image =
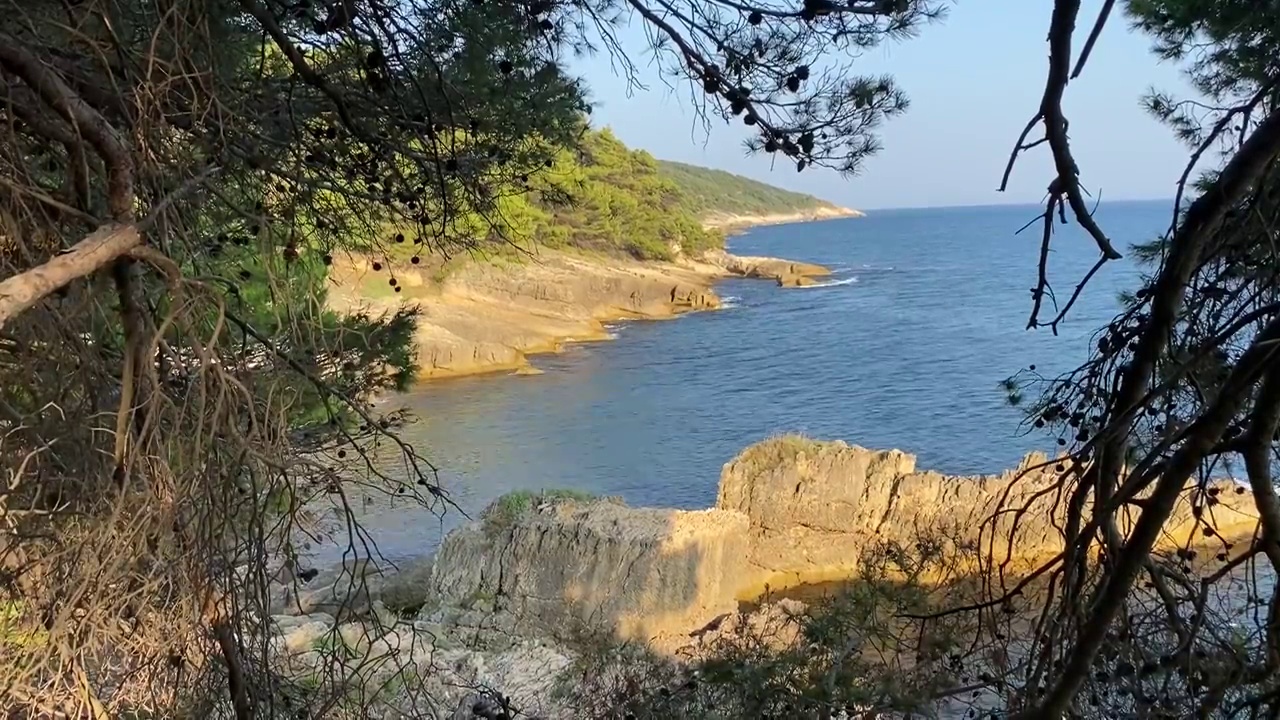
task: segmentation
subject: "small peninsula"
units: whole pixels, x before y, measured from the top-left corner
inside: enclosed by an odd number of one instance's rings
[[[722,305],[712,288],[717,279],[735,276],[771,280],[781,287],[807,286],[830,271],[817,265],[773,258],[737,257],[724,251],[726,234],[757,225],[856,217],[862,214],[807,195],[787,191],[729,173],[656,159],[647,152],[629,149],[607,130],[587,132],[577,150],[559,155],[553,176],[510,198],[504,213],[511,241],[493,244],[483,252],[446,258],[404,242],[386,253],[338,258],[330,269],[329,305],[341,311],[388,310],[411,304],[420,311],[415,338],[422,380],[504,371],[536,375],[528,356],[560,350],[567,343],[609,339],[606,323],[636,319],[664,319]]]
[[[674,161],[658,160],[660,173],[676,184],[686,206],[700,218],[704,228],[731,233],[757,226],[865,216],[861,211],[838,206],[810,195],[789,191],[727,172]]]

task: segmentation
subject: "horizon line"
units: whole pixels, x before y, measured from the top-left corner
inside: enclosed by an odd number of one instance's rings
[[[848,208],[866,213],[886,211],[924,210],[969,209],[1023,207],[1042,207],[1043,203],[1027,201],[1010,201],[1006,202],[967,203],[940,205],[911,205],[867,207],[854,207]],[[1099,206],[1103,204],[1173,202],[1174,198],[1172,196],[1165,198],[1124,198],[1100,201]],[[849,207],[828,199],[827,201],[840,207]]]

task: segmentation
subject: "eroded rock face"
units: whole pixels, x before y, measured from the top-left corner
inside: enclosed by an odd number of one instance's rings
[[[416,305],[420,311],[415,337],[422,378],[438,378],[494,371],[519,371],[529,366],[529,355],[560,350],[565,343],[607,339],[610,335],[603,323],[632,319],[664,319],[688,312],[715,309],[722,305],[711,286],[718,279],[733,275],[782,281],[788,287],[812,284],[812,278],[830,274],[826,268],[812,264],[765,257],[737,257],[718,249],[696,259],[682,257],[673,262],[644,262],[618,257],[593,257],[545,249],[518,262],[466,263],[441,276],[436,268],[398,268],[396,278],[406,291],[392,298],[375,298],[359,292],[373,273],[367,261],[354,258],[331,271],[336,284],[327,300],[334,310],[347,313],[358,309],[389,310],[404,304]]]
[[[1028,455],[1018,468],[993,476],[951,476],[915,469],[915,457],[897,450],[873,451],[840,442],[821,442],[787,435],[753,445],[723,468],[716,507],[744,513],[750,518],[748,572],[737,593],[744,598],[755,597],[766,585],[775,590],[800,584],[855,578],[867,552],[890,542],[911,549],[922,539],[942,541],[949,551],[976,569],[978,547],[995,554],[993,559],[1014,573],[1042,562],[1060,551],[1064,505],[1056,502],[1056,493],[1037,493],[1055,483],[1060,465],[1039,454]],[[1238,494],[1236,484],[1218,480],[1205,488],[1211,497],[1218,532],[1228,537],[1247,535],[1256,527],[1256,512],[1248,495]],[[1189,492],[1185,492],[1167,523],[1161,545],[1170,548],[1204,541]],[[1121,519],[1119,530],[1127,534],[1136,516]]]
[[[745,569],[747,518],[740,513],[723,510],[684,511],[650,508],[631,508],[609,501],[561,501],[533,509],[504,527],[481,521],[449,533],[438,552],[431,582],[431,594],[440,604],[465,607],[480,604],[483,611],[513,615],[521,625],[534,631],[572,632],[573,625],[612,628],[620,637],[645,639],[671,632],[683,633],[735,608],[736,583]]]
[[[798,438],[783,437],[753,445],[724,467],[716,507],[745,513],[750,519],[749,577],[738,590],[741,597],[757,595],[766,583],[775,588],[850,576],[857,569],[862,548],[881,532],[896,508],[901,488],[895,480],[915,471],[915,457],[895,450],[878,452],[848,446],[841,442],[818,444]],[[916,512],[931,512],[930,505],[922,505]]]
[[[796,585],[854,579],[888,546],[918,556],[923,543],[939,549],[950,577],[982,570],[978,562],[1001,564],[1009,575],[1018,575],[1060,551],[1064,506],[1050,489],[1065,468],[1041,455],[1029,455],[1018,468],[994,476],[951,476],[916,469],[915,456],[896,450],[873,451],[839,442],[820,442],[789,435],[753,445],[723,468],[716,508],[700,511],[626,507],[611,501],[546,500],[502,521],[484,520],[449,533],[439,550],[428,581],[421,582],[427,604],[420,621],[437,628],[466,628],[467,643],[494,646],[516,635],[566,637],[580,631],[604,629],[621,638],[644,640],[655,647],[673,647],[737,611],[737,600],[757,599],[766,587],[776,591]],[[1252,533],[1257,523],[1251,496],[1230,482],[1217,482],[1193,493],[1212,515],[1217,532],[1230,539]],[[1176,507],[1160,543],[1166,548],[1220,541],[1204,536],[1188,490]],[[1128,533],[1137,513],[1120,521],[1120,532]],[[384,580],[376,597],[386,597]]]
[[[750,278],[773,279],[785,286],[795,286],[803,283],[800,278],[809,279],[831,275],[830,269],[819,265],[776,258],[732,255],[723,251],[712,250],[703,255],[705,261],[723,268],[729,274]]]
[[[390,309],[404,303],[418,306],[420,315],[415,336],[422,377],[435,378],[501,370],[518,371],[529,366],[528,355],[558,351],[566,342],[602,340],[610,336],[603,323],[624,319],[672,317],[681,313],[718,308],[721,303],[710,286],[724,273],[716,266],[693,263],[640,262],[624,258],[587,257],[545,249],[521,262],[467,263],[441,278],[432,269],[398,269],[397,278],[407,291],[391,299],[362,296],[358,291],[372,271],[358,260],[333,272],[341,281],[328,300],[340,312],[369,307],[376,310]]]

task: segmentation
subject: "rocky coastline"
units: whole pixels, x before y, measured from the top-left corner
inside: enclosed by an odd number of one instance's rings
[[[922,541],[943,549],[950,572],[980,573],[998,563],[1007,581],[1054,555],[1062,510],[1035,491],[1061,471],[1059,461],[1030,454],[1018,468],[994,476],[960,477],[916,469],[914,456],[897,450],[877,451],[788,435],[755,444],[723,467],[716,506],[703,510],[628,507],[618,501],[546,494],[517,506],[495,504],[481,518],[450,533],[434,556],[394,570],[358,560],[305,580],[290,576],[272,592],[273,647],[285,665],[313,674],[335,644],[349,654],[393,658],[397,667],[426,667],[436,700],[466,716],[478,704],[475,688],[500,688],[532,717],[573,717],[553,690],[566,673],[583,638],[600,636],[666,657],[694,657],[709,638],[746,626],[783,623],[805,611],[803,603],[771,595],[759,606],[750,602],[784,588],[855,579],[881,547],[920,548]],[[1251,496],[1232,481],[1218,481],[1199,491],[1214,502],[1215,535],[1210,538],[1192,494],[1184,495],[1165,528],[1158,550],[1169,553],[1216,544],[1213,553],[1246,552],[1247,542],[1232,552],[1231,540],[1253,536],[1258,524]],[[1016,524],[998,509],[1008,506],[1023,508]],[[996,554],[982,561],[981,548]]]
[[[422,381],[498,372],[538,374],[529,357],[562,350],[568,343],[610,340],[610,322],[670,319],[686,313],[721,308],[721,301],[712,286],[728,276],[769,280],[781,287],[810,286],[831,272],[822,266],[776,258],[738,256],[718,250],[669,262],[643,262],[625,258],[543,249],[519,257],[465,262],[443,274],[438,267],[407,265],[393,268],[400,292],[390,293],[386,285],[387,267],[376,271],[370,258],[349,258],[334,267],[329,302],[338,311],[368,310],[385,311],[410,303],[420,311],[416,337]]]

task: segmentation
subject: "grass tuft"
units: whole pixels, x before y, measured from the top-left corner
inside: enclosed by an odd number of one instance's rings
[[[511,527],[524,515],[544,502],[558,503],[565,502],[587,502],[597,498],[594,494],[574,489],[545,489],[540,491],[526,490],[517,490],[501,496],[485,509],[481,516],[487,533],[492,534],[503,531]]]

